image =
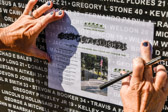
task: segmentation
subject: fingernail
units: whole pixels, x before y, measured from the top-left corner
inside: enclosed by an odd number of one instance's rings
[[[59,11],[58,7],[56,10],[55,8],[55,12],[58,12]]]
[[[52,16],[54,12],[55,11],[53,11],[49,13],[51,14]]]
[[[149,46],[148,45],[148,42],[144,42],[143,45],[145,47]]]
[[[59,15],[62,15],[62,10],[60,10],[59,13]]]
[[[50,6],[50,1],[49,2],[48,0],[47,5]]]

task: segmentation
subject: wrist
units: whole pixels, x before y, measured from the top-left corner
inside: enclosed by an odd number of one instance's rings
[[[8,39],[7,38],[7,32],[8,34],[7,30],[4,29],[6,28],[0,28],[0,50],[7,50],[7,46],[5,45],[4,40]]]
[[[124,112],[139,112],[139,110],[137,110],[130,108],[125,108],[124,106]]]

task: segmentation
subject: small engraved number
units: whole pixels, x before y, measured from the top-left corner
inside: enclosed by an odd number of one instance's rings
[[[166,1],[158,0],[158,6],[161,7],[165,7],[166,5]]]
[[[144,14],[143,13],[143,9],[136,9],[135,12],[135,14],[140,15]]]

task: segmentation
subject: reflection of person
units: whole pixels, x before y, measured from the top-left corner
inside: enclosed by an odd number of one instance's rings
[[[61,19],[64,15],[64,11],[60,10],[61,11],[55,10],[54,10],[48,14],[43,16],[42,17],[43,13],[44,13],[52,8],[53,4],[51,1],[48,1],[48,2],[37,9],[35,11],[31,12],[34,6],[37,2],[39,0],[30,0],[27,5],[23,13],[19,18],[17,18],[19,19],[9,26],[5,28],[1,28],[0,31],[0,50],[6,50],[18,52],[31,56],[37,57],[43,59],[48,59],[46,60],[50,61],[48,54],[42,51],[36,47],[36,39],[41,31],[50,23],[57,20]]]
[[[122,80],[122,87],[120,91],[120,94],[122,99],[124,110],[124,112],[161,112],[168,95],[168,84],[167,73],[165,67],[161,65],[159,65],[155,68],[154,69],[154,73],[155,71],[156,75],[154,78],[152,72],[152,67],[144,67],[144,65],[145,63],[150,61],[151,57],[150,48],[150,44],[146,41],[144,41],[141,45],[141,58],[137,58],[133,60],[133,72],[132,77],[126,77],[126,78]]]

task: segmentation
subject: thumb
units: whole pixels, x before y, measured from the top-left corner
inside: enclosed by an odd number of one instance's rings
[[[49,55],[45,52],[41,50],[36,47],[37,48],[32,47],[30,50],[30,52],[31,54],[29,55],[42,59],[46,60],[44,59],[48,60],[49,64],[51,61],[51,59]]]

